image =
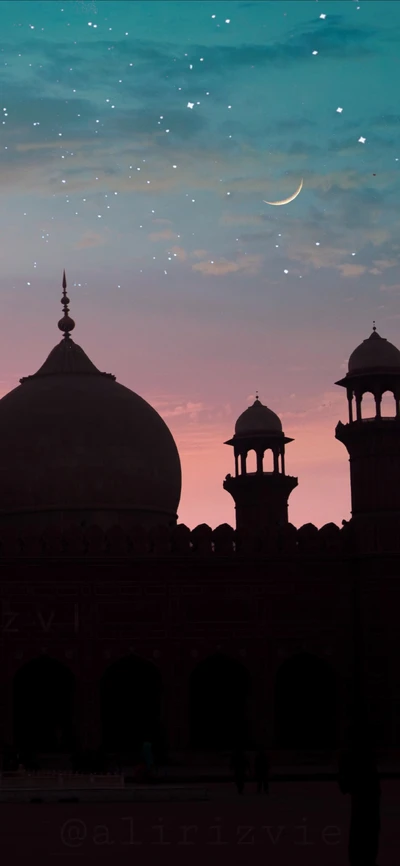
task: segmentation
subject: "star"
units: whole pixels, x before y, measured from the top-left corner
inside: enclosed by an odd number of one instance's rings
[[[339,113],[342,113],[343,112],[343,108],[341,107],[339,107],[335,110]]]
[[[191,109],[193,109],[194,105],[194,103],[188,102],[187,107]]]
[[[358,140],[359,142],[364,144],[366,142],[366,138],[361,136]]]

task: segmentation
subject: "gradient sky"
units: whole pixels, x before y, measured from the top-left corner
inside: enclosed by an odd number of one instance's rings
[[[288,503],[293,524],[339,522],[351,513],[347,450],[333,438],[336,422],[348,420],[345,392],[333,384],[345,374],[348,355],[371,331],[374,318],[380,334],[400,346],[399,228],[400,161],[398,86],[400,79],[400,3],[393,0],[306,0],[263,2],[97,0],[89,2],[0,1],[1,125],[0,156],[1,286],[0,393],[5,393],[38,368],[58,340],[62,270],[65,266],[76,340],[97,366],[148,400],[166,420],[176,440],[182,460],[183,488],[179,519],[188,524],[234,522],[233,500],[222,488],[223,478],[234,469],[232,451],[222,443],[232,435],[236,417],[251,403],[258,388],[260,399],[280,415],[285,433],[295,439],[286,450],[286,471],[300,480]],[[304,187],[297,199],[284,207],[271,207],[262,201],[287,198],[304,178]]]

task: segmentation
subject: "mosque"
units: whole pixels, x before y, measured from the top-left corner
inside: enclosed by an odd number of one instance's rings
[[[132,754],[149,738],[160,755],[195,756],[223,753],[240,741],[250,749],[261,744],[285,754],[317,752],[325,755],[337,747],[357,705],[367,714],[382,749],[400,748],[400,360],[400,351],[374,330],[350,355],[347,374],[337,382],[346,392],[348,420],[337,424],[335,436],[347,449],[350,462],[352,517],[340,527],[330,523],[318,529],[310,523],[296,529],[288,519],[288,499],[299,480],[285,471],[286,447],[292,440],[283,432],[280,418],[258,399],[238,417],[233,436],[225,443],[232,448],[232,473],[222,483],[235,502],[236,528],[223,524],[213,530],[205,523],[191,530],[177,521],[182,480],[179,454],[167,425],[145,400],[96,367],[70,335],[76,325],[70,315],[64,271],[60,329],[64,335],[36,373],[27,376],[0,400],[0,591],[1,599],[0,744],[45,755],[65,755],[75,749],[103,749],[107,755]],[[366,394],[373,395],[373,417],[365,417]],[[389,392],[392,404],[390,417],[382,412]]]

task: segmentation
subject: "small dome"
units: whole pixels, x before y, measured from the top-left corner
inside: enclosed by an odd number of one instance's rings
[[[278,416],[270,409],[266,406],[257,398],[251,407],[245,410],[239,417],[235,426],[235,435],[241,436],[264,433],[282,433],[282,425]]]
[[[392,344],[373,330],[369,338],[365,339],[351,354],[348,363],[348,369],[349,373],[356,373],[376,369],[390,369],[395,367],[400,368],[400,351]]]

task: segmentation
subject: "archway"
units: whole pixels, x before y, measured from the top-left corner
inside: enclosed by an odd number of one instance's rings
[[[272,473],[274,470],[274,455],[272,449],[268,448],[264,453],[263,464],[263,471],[266,473]]]
[[[155,752],[159,753],[161,745],[161,705],[162,683],[160,671],[150,662],[133,655],[122,658],[110,665],[103,675],[100,684],[101,715],[104,747],[110,752],[119,752],[138,753],[144,741],[149,740],[153,745]]]
[[[300,653],[284,662],[278,671],[275,689],[275,738],[277,746],[284,748],[319,750],[333,748],[336,743],[336,686],[335,675],[331,667],[325,660],[308,653]]]
[[[230,749],[239,743],[245,745],[248,741],[248,729],[247,704],[250,691],[250,677],[248,671],[237,661],[218,653],[199,663],[192,673],[190,681],[189,706],[190,712],[190,737],[192,746],[198,749],[211,750]]]
[[[257,456],[255,451],[256,450],[252,449],[248,451],[246,459],[246,470],[247,474],[252,474],[257,472]]]
[[[361,412],[362,420],[374,418],[376,417],[376,403],[374,395],[370,392],[364,392],[362,396],[361,408]]]
[[[65,665],[53,658],[43,655],[24,664],[15,674],[13,684],[13,717],[14,737],[17,748],[28,753],[69,751],[73,745],[73,719],[74,711],[75,679],[72,673]]]
[[[387,391],[383,393],[381,403],[381,418],[391,418],[395,417],[396,413],[396,401],[393,392]]]

